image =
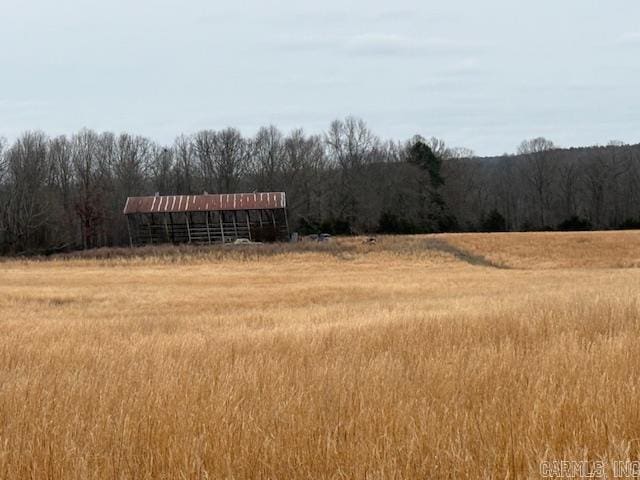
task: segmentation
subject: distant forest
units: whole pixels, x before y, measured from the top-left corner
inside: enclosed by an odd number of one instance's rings
[[[362,120],[350,117],[332,122],[324,135],[310,135],[299,129],[286,134],[272,126],[261,128],[254,137],[245,137],[235,128],[178,136],[168,147],[141,136],[84,130],[70,136],[50,137],[39,131],[25,132],[11,144],[0,139],[0,254],[31,254],[129,244],[125,220],[121,212],[127,196],[272,191],[286,191],[291,230],[303,234],[323,232],[335,234],[614,229],[640,227],[640,146],[611,142],[608,146],[562,149],[543,137],[523,141],[515,154],[481,159],[468,149],[448,147],[442,139],[417,137],[401,142],[382,139],[375,135]]]

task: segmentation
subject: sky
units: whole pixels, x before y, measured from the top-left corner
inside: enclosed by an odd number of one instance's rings
[[[24,131],[39,129],[51,135],[70,134],[84,128],[141,134],[167,145],[179,134],[232,126],[251,136],[260,126],[273,124],[285,131],[300,127],[313,134],[325,131],[332,120],[350,115],[360,117],[381,137],[403,140],[417,134],[442,138],[451,146],[471,148],[480,156],[514,152],[522,140],[542,135],[565,147],[608,143],[612,139],[640,143],[640,3],[636,0],[449,0],[445,1],[373,0],[276,1],[261,0],[225,2],[206,0],[0,0],[0,135],[11,140]]]

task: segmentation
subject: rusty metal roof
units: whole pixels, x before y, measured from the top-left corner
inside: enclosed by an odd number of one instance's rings
[[[257,193],[215,194],[162,196],[128,197],[123,212],[124,214],[147,213],[161,213],[184,212],[240,210],[282,209],[286,207],[285,192],[262,192]]]

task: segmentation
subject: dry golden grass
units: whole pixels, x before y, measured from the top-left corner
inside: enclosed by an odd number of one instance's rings
[[[523,269],[558,268],[567,268],[640,267],[640,231],[618,231],[614,232],[551,232],[529,233],[502,233],[467,235],[463,234],[451,234],[439,236],[451,244],[470,252],[484,254],[492,261]]]
[[[0,262],[0,478],[122,479],[129,478],[538,478],[540,460],[637,459],[640,455],[640,270],[628,266],[638,265],[638,233],[481,235],[384,238],[371,247],[355,239],[328,246],[270,246],[235,249],[154,249],[37,261]]]

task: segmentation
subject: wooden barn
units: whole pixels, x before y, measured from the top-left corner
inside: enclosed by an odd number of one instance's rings
[[[286,211],[286,197],[284,192],[255,193],[217,194],[129,197],[122,212],[126,215],[131,246],[166,243],[194,243],[205,244],[234,242],[239,239],[258,242],[286,241],[289,235]]]

